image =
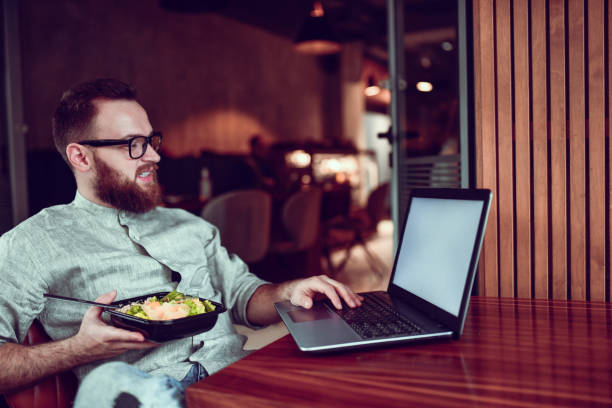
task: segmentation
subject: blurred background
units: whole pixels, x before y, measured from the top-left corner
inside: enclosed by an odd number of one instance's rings
[[[250,234],[245,220],[240,231],[227,231],[225,244],[239,252],[241,235],[263,241],[249,263],[255,271],[272,280],[283,279],[291,274],[338,273],[353,262],[349,250],[380,237],[378,223],[387,221],[385,242],[363,260],[386,271],[391,267],[392,245],[389,203],[391,172],[388,9],[386,0],[266,0],[262,1],[216,0],[111,0],[103,2],[92,0],[3,0],[4,32],[3,74],[11,80],[3,83],[5,123],[8,117],[23,119],[16,132],[23,151],[10,147],[6,133],[1,138],[2,197],[0,204],[0,233],[10,229],[20,217],[25,218],[50,205],[71,202],[76,188],[71,174],[53,147],[50,130],[51,116],[63,91],[76,83],[99,77],[115,77],[134,85],[155,129],[164,133],[159,174],[164,193],[164,206],[182,208],[199,216],[220,197],[236,191],[255,190],[266,192],[270,204],[244,211],[270,211],[270,220],[248,228],[268,232],[263,237]],[[457,3],[445,0],[404,0],[403,42],[405,71],[405,135],[400,146],[401,156],[425,167],[424,181],[414,180],[414,185],[436,185],[430,169],[440,165],[427,159],[444,155],[458,162]],[[206,216],[223,226],[213,205]],[[304,191],[316,192],[313,197],[291,198]],[[457,184],[455,167],[451,179],[437,185]],[[9,177],[8,165],[19,170]],[[229,207],[229,198],[216,206]]]

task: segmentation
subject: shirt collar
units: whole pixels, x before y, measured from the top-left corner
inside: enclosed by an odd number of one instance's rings
[[[102,206],[93,202],[82,196],[77,189],[73,203],[76,207],[87,211],[97,216],[111,216],[116,218],[119,212],[116,208]]]
[[[101,219],[108,219],[114,222],[118,219],[121,224],[133,219],[144,221],[156,216],[155,209],[142,214],[136,214],[111,207],[102,206],[91,201],[85,198],[77,189],[73,203],[74,206],[78,208],[86,211]]]

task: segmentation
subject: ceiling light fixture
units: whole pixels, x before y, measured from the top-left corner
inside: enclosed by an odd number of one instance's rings
[[[315,1],[313,5],[313,9],[297,35],[295,42],[295,47],[298,52],[314,55],[324,55],[336,53],[340,51],[340,44],[335,38],[332,32],[331,27],[326,19],[322,5],[320,1]]]
[[[453,44],[449,41],[445,41],[441,43],[441,48],[445,51],[449,52],[453,50],[454,48]]]
[[[421,92],[431,92],[433,89],[433,85],[431,82],[423,81],[419,81],[416,85],[417,90]]]

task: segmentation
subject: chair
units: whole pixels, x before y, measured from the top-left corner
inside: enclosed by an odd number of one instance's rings
[[[321,212],[321,201],[322,193],[320,188],[312,187],[292,194],[285,202],[282,207],[281,221],[283,229],[286,235],[286,239],[282,239],[272,242],[270,246],[270,252],[275,253],[289,253],[302,251],[312,247],[315,243],[319,235],[320,220]]]
[[[236,253],[245,263],[252,263],[257,262],[264,258],[268,250],[270,241],[271,205],[271,197],[266,191],[254,190],[238,190],[225,193],[210,200],[201,213],[202,218],[216,226],[219,230],[222,245],[231,253]]]
[[[67,371],[46,377],[29,386],[4,394],[7,403],[10,408],[67,408],[72,406],[78,387],[78,380],[72,371]],[[28,345],[33,345],[51,341],[40,323],[35,319],[27,334],[23,344]]]
[[[327,261],[328,268],[332,274],[338,273],[343,269],[350,257],[352,249],[357,245],[362,247],[366,256],[366,259],[372,269],[382,276],[381,268],[384,267],[384,263],[374,254],[369,250],[366,243],[368,236],[375,233],[378,223],[382,220],[389,217],[390,213],[389,208],[389,183],[382,183],[369,194],[366,207],[364,209],[352,213],[347,216],[334,218],[328,221],[325,225],[323,251]],[[331,252],[338,247],[344,247],[345,254],[339,265],[334,265],[331,259]],[[340,240],[335,237],[334,230],[341,233],[348,233],[349,239]]]

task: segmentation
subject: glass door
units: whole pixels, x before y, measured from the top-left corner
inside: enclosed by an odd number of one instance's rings
[[[469,136],[471,127],[468,66],[468,0],[451,1],[387,0],[388,17],[389,85],[391,92],[391,127],[389,136],[392,144],[392,178],[391,209],[394,226],[394,241],[397,245],[411,190],[417,188],[444,187],[470,187],[471,183]]]
[[[0,104],[2,114],[0,120],[0,234],[11,228],[28,217],[28,209],[25,156],[25,125],[23,119],[23,112],[21,94],[21,70],[20,63],[18,15],[18,0],[0,0],[0,19],[1,23],[0,38],[3,44],[1,57],[2,69],[2,80],[0,84],[0,90],[2,97]]]

